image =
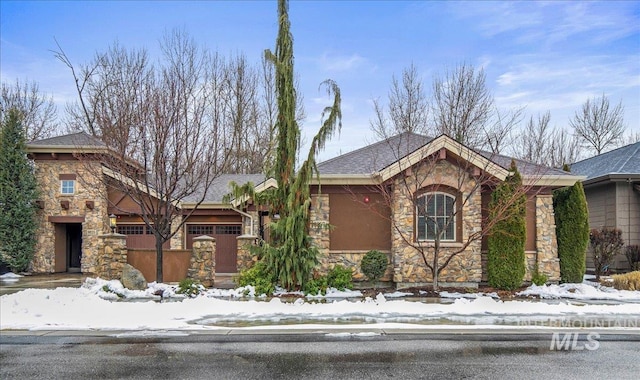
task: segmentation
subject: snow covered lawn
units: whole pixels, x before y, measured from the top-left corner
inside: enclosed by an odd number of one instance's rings
[[[251,289],[220,290],[212,289],[192,299],[175,294],[175,288],[169,285],[152,283],[147,291],[131,291],[123,288],[119,282],[88,278],[81,288],[30,289],[0,297],[0,329],[57,330],[205,330],[227,328],[231,325],[244,326],[315,323],[330,324],[360,323],[369,324],[400,324],[408,326],[445,323],[449,326],[453,324],[517,324],[518,318],[530,321],[568,318],[586,320],[600,318],[628,321],[619,326],[638,329],[640,314],[640,303],[625,302],[603,305],[562,302],[550,304],[538,300],[501,301],[488,296],[478,296],[474,299],[458,298],[451,304],[413,302],[400,299],[389,300],[380,294],[375,298],[352,300],[335,298],[337,293],[329,293],[330,298],[322,300],[300,297],[291,302],[285,302],[278,298],[268,300],[257,298],[243,301],[233,300]],[[535,294],[543,298],[553,295],[557,297],[563,294],[563,288],[568,294],[601,297],[604,292],[619,301],[640,298],[640,292],[625,293],[613,290],[602,290],[586,284],[574,284],[576,291],[570,291],[568,286],[531,287],[522,293]],[[119,294],[136,302],[119,302]],[[340,296],[352,297],[359,292],[346,292]],[[166,301],[157,302],[160,298],[160,293]]]

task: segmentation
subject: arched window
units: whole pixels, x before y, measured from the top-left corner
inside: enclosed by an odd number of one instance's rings
[[[436,236],[440,233],[440,241],[456,241],[456,217],[455,204],[456,198],[448,193],[438,192],[430,192],[421,195],[417,198],[416,207],[416,217],[417,215],[416,227],[417,231],[416,236],[417,240],[436,240]]]

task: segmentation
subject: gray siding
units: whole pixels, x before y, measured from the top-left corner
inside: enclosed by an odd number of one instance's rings
[[[636,190],[634,191],[630,183],[618,182],[616,190],[617,204],[617,228],[622,229],[623,238],[627,245],[640,245],[640,193]]]
[[[605,185],[595,186],[585,190],[589,211],[589,220],[590,228],[611,227],[620,229],[626,245],[636,245],[640,244],[640,193],[626,182],[610,182]],[[630,268],[624,254],[620,254],[616,258],[611,268],[615,271],[624,271]],[[593,255],[590,249],[587,253],[586,262],[588,269],[593,269]]]
[[[600,228],[604,226],[609,227],[616,227],[616,186],[612,183],[606,183],[608,184],[585,188],[585,194],[587,199],[589,214],[589,225],[590,229]],[[586,255],[586,266],[588,270],[594,270],[593,254],[589,248]]]

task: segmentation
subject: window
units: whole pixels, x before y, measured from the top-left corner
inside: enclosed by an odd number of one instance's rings
[[[75,192],[75,180],[61,180],[61,194],[66,195],[73,195]]]
[[[145,232],[145,225],[117,225],[118,233],[125,235],[143,235]]]
[[[416,240],[435,240],[438,233],[443,232],[440,236],[440,241],[455,241],[456,235],[455,197],[449,194],[438,192],[432,192],[419,196],[416,203],[417,227]]]
[[[187,225],[187,233],[195,235],[241,235],[242,231],[242,225]]]

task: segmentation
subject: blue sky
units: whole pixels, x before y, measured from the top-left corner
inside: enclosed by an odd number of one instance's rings
[[[530,1],[508,2],[372,1],[291,1],[289,13],[295,42],[294,50],[307,116],[304,126],[308,141],[319,126],[321,109],[330,102],[318,89],[319,83],[328,77],[338,82],[343,94],[343,129],[341,135],[333,139],[320,158],[326,158],[358,148],[373,140],[368,124],[373,115],[371,99],[386,99],[392,74],[400,75],[403,69],[413,63],[429,89],[434,75],[465,62],[485,70],[488,84],[501,110],[526,105],[526,117],[550,110],[552,125],[567,126],[569,117],[589,98],[606,94],[613,104],[622,101],[625,108],[625,122],[629,131],[640,132],[640,1],[575,2],[569,1],[537,2]],[[76,99],[69,70],[52,56],[56,38],[74,63],[85,63],[98,51],[103,51],[116,40],[126,47],[145,47],[154,55],[164,31],[182,27],[200,43],[227,56],[241,51],[253,62],[258,62],[264,49],[274,47],[277,30],[275,1],[95,1],[2,1],[0,5],[0,74],[3,82],[12,82],[16,79],[37,81],[42,91],[53,96],[62,114],[65,102]]]

